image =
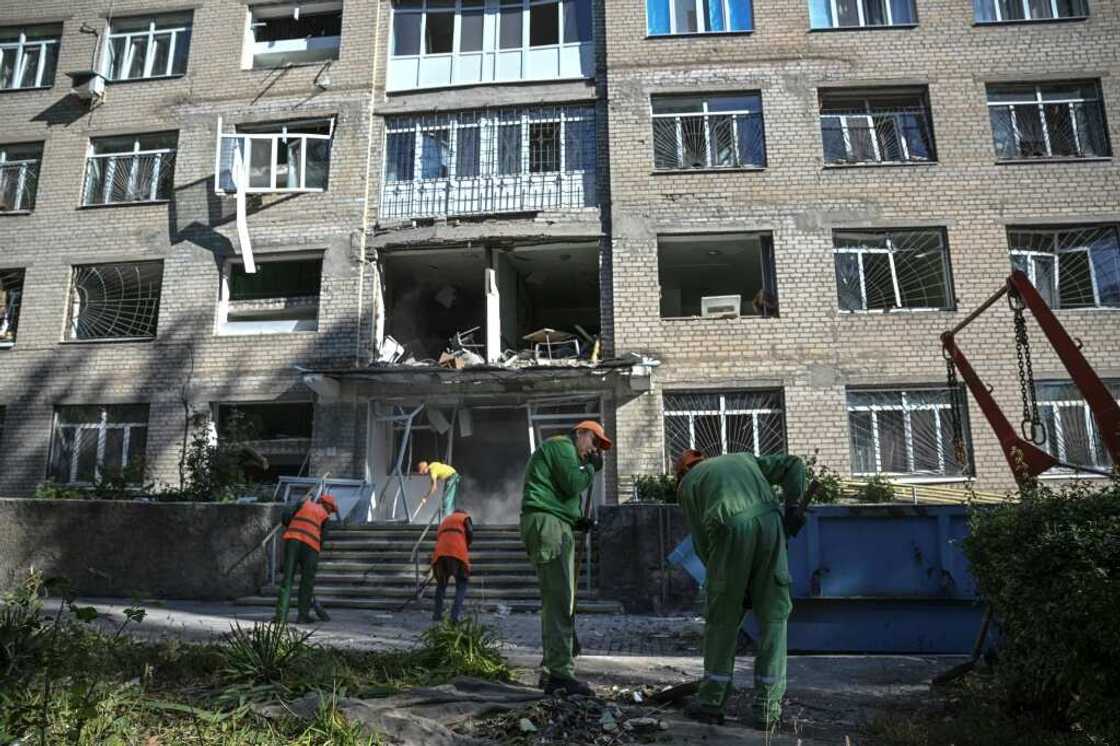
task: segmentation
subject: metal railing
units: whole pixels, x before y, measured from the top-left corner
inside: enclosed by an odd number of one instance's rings
[[[668,116],[654,114],[653,126],[655,169],[728,168],[760,168],[766,165],[763,117],[762,112],[687,114]]]
[[[87,206],[166,200],[171,198],[174,173],[175,150],[104,155],[92,155],[87,158],[83,204]]]
[[[0,212],[11,212],[30,211],[34,209],[40,162],[36,161],[14,161],[0,163]]]
[[[1036,158],[1106,157],[1111,153],[1107,135],[1103,108],[1099,100],[989,105],[995,150],[1000,160],[1026,160]]]
[[[885,163],[928,162],[936,160],[928,111],[923,107],[876,110],[830,111],[820,115],[825,162],[831,164]]]
[[[424,528],[414,544],[410,554],[410,561],[414,564],[415,593],[418,601],[422,593],[422,588],[423,580],[420,573],[419,554],[420,547],[428,534],[437,517],[441,516],[442,510],[433,510]]]

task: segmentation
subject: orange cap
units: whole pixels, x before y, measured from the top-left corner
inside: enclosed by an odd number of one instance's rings
[[[592,432],[598,442],[599,446],[602,450],[610,450],[612,446],[612,442],[607,436],[604,429],[600,423],[592,420],[586,420],[577,424],[573,429],[574,431],[585,430]]]
[[[334,497],[330,494],[324,494],[319,499],[320,502],[328,512],[338,513],[338,506]]]
[[[678,458],[675,467],[676,476],[679,481],[690,470],[698,463],[702,461],[706,458],[702,452],[692,449],[686,449]]]

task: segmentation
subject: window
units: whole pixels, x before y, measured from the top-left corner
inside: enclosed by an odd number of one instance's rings
[[[1025,273],[1050,307],[1058,309],[1071,308],[1120,307],[1120,227],[1113,224],[1052,228],[1010,228],[1008,233],[1012,267]]]
[[[916,24],[916,13],[913,0],[809,0],[811,29],[857,28],[895,26],[907,26]]]
[[[178,136],[176,132],[97,138],[91,140],[88,150],[83,205],[88,206],[162,201],[170,199],[174,180],[174,168]]]
[[[383,219],[457,214],[585,208],[597,205],[595,174],[597,152],[594,108],[585,106],[484,110],[414,117],[387,117],[385,177],[380,213]]]
[[[740,452],[746,452],[759,456],[784,452],[786,447],[783,395],[781,390],[745,390],[722,392],[700,391],[685,392],[667,391],[663,393],[665,452],[667,468],[671,470],[680,454],[687,449],[697,449],[709,456]]]
[[[589,77],[592,73],[592,29],[591,0],[394,0],[388,79],[388,89],[393,90],[505,81]]]
[[[240,260],[227,263],[223,274],[218,334],[256,334],[313,331],[318,331],[322,268],[322,254],[279,258],[258,257],[257,270],[254,274],[246,273]]]
[[[772,240],[769,234],[753,234],[721,234],[678,236],[661,236],[658,240],[658,266],[661,318],[670,318],[705,316],[721,318],[743,316],[778,317],[778,296],[775,279]]]
[[[959,477],[969,474],[970,458],[966,408],[963,404],[962,392],[943,388],[932,387],[903,390],[870,390],[848,389],[847,404],[850,435],[852,473],[858,475],[883,474],[942,477]],[[953,411],[955,402],[960,412],[961,435],[959,444],[954,434]]]
[[[234,173],[236,154],[240,154],[242,163],[248,174],[247,193],[293,192],[319,192],[327,190],[333,135],[333,119],[271,123],[267,125],[239,127],[236,134],[220,133],[219,150],[218,191],[236,192]]]
[[[1108,471],[1112,466],[1112,459],[1102,440],[1096,421],[1077,387],[1068,382],[1039,382],[1037,389],[1039,410],[1046,433],[1045,449],[1058,460],[1070,465],[1087,467]],[[1120,399],[1120,381],[1104,381],[1114,398]],[[1053,471],[1062,473],[1070,470],[1059,468]]]
[[[329,2],[288,3],[254,6],[249,9],[249,24],[242,67],[247,68],[276,68],[290,65],[307,64],[339,59],[343,5],[341,1]]]
[[[939,229],[916,230],[834,231],[834,253],[839,309],[846,311],[936,310],[954,308],[945,231]]]
[[[975,19],[976,23],[993,23],[1023,21],[1042,21],[1067,18],[1080,18],[1089,16],[1087,0],[974,0]]]
[[[107,80],[120,81],[177,76],[185,75],[191,38],[192,13],[179,14],[117,19],[112,19],[108,28],[106,60]]]
[[[24,271],[20,269],[0,269],[0,348],[12,347],[15,343],[18,329],[20,305],[22,297],[24,278]]]
[[[151,261],[77,266],[73,268],[69,298],[66,339],[70,341],[148,339],[156,337],[161,294],[163,266],[161,261]]]
[[[0,212],[29,212],[34,209],[42,152],[42,143],[28,143],[26,144],[0,144]]]
[[[88,484],[111,477],[123,477],[130,483],[142,483],[148,430],[149,408],[146,404],[61,406],[56,408],[50,459],[50,477],[59,483],[72,484]]]
[[[23,27],[0,27],[0,91],[39,88],[48,88],[53,85],[57,68],[61,30],[61,24]]]
[[[651,100],[653,123],[654,165],[655,169],[674,170],[700,168],[760,168],[765,166],[765,143],[761,99],[757,92],[732,95],[706,96],[654,96]]]
[[[217,431],[219,439],[241,443],[250,448],[268,464],[249,462],[246,468],[250,482],[275,483],[280,476],[298,476],[306,472],[305,468],[309,454],[313,430],[314,408],[311,402],[270,401],[256,402],[221,403],[215,406]]]
[[[752,0],[646,0],[647,28],[650,36],[676,34],[733,32],[752,31]]]
[[[822,90],[820,94],[821,126],[825,164],[840,165],[878,163],[919,163],[937,161],[926,89],[883,88],[866,91],[838,90]]]
[[[1035,84],[991,84],[987,86],[988,106],[992,126],[995,151],[999,160],[1023,160],[1049,158],[1110,157],[1111,153],[1100,87],[1098,81],[1074,81],[1059,83]]]

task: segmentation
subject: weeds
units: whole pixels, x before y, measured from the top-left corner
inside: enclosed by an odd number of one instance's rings
[[[235,623],[225,637],[227,662],[226,672],[235,679],[260,683],[277,683],[282,680],[287,669],[297,660],[308,653],[313,648],[307,642],[313,633],[296,630],[284,623],[270,622],[244,628]]]
[[[446,674],[448,678],[458,675],[474,676],[492,679],[509,680],[510,672],[500,652],[500,644],[496,635],[492,630],[473,619],[467,618],[456,624],[445,621],[435,625],[424,631],[421,636],[422,646],[417,653],[421,665],[430,670]]]

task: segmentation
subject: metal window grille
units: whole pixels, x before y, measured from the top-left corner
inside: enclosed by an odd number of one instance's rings
[[[185,74],[192,29],[189,19],[156,17],[148,20],[126,22],[128,30],[110,31],[107,38],[106,61],[107,78],[112,81],[119,81],[166,77]]]
[[[910,230],[906,231],[872,231],[866,232],[840,231],[834,232],[834,253],[839,309],[848,311],[932,310],[953,307],[948,255],[944,234],[941,230]]]
[[[667,392],[663,394],[666,468],[671,471],[676,460],[683,451],[690,448],[699,450],[710,456],[738,452],[748,452],[757,456],[783,452],[785,448],[785,417],[781,390],[761,390],[755,391],[707,392]]]
[[[1013,21],[1035,20],[1042,21],[1063,18],[1076,18],[1089,16],[1089,10],[1086,0],[974,0],[975,20],[979,23],[995,23]]]
[[[652,100],[654,163],[657,169],[727,168],[765,167],[765,142],[761,98],[756,93],[743,96],[706,98],[656,97]],[[681,112],[687,107],[696,109],[690,112]]]
[[[596,179],[597,150],[594,108],[588,107],[552,107],[539,109],[487,110],[387,119],[385,173],[380,210],[381,220],[438,216],[585,208],[598,206]]]
[[[1083,466],[1104,470],[1111,468],[1113,461],[1104,445],[1091,410],[1074,384],[1061,382],[1047,382],[1038,384],[1038,402],[1046,434],[1045,449],[1062,462],[1078,466]],[[1120,402],[1120,382],[1105,382]],[[1055,472],[1064,472],[1069,470],[1059,469]]]
[[[109,476],[129,476],[140,480],[147,445],[148,405],[92,405],[88,406],[63,406],[56,410],[50,462],[50,476],[57,482],[71,484],[89,484]]]
[[[874,95],[856,96],[839,92],[822,94],[820,119],[825,163],[832,164],[896,163],[936,161],[930,112],[923,92],[903,92],[885,91]]]
[[[155,337],[158,323],[163,267],[160,261],[78,266],[73,269],[66,339],[77,340],[134,339]]]
[[[22,298],[24,278],[24,271],[20,269],[0,269],[0,347],[9,346],[15,343],[18,329],[20,307]]]
[[[1012,267],[1024,271],[1051,308],[1120,307],[1120,229],[1115,225],[1094,225],[1059,229],[1013,228],[1008,233]]]
[[[34,208],[41,160],[38,154],[21,157],[0,146],[0,212],[31,212]]]
[[[333,138],[334,119],[308,122],[279,123],[268,128],[251,132],[225,133],[219,132],[218,157],[216,176],[218,191],[235,192],[237,188],[233,176],[235,153],[240,152],[248,177],[247,193],[298,192],[321,192],[327,190]]]
[[[847,409],[849,423],[852,473],[858,475],[883,474],[936,477],[957,477],[969,474],[969,464],[957,462],[953,441],[952,420],[953,396],[960,397],[962,393],[943,388],[908,390],[849,390],[847,394]],[[967,423],[962,422],[966,444],[966,461],[969,461]]]
[[[169,200],[171,196],[174,182],[174,166],[176,155],[176,147],[146,148],[141,137],[133,141],[131,150],[119,152],[98,152],[96,142],[91,142],[87,159],[83,204],[88,206]]]
[[[0,28],[0,90],[46,87],[53,85],[58,59],[59,34],[52,30],[49,34],[41,31],[37,33],[32,29],[6,30]]]
[[[1037,158],[1102,157],[1111,155],[1103,104],[1098,83],[1087,84],[1080,83],[1027,86],[988,86],[988,105],[993,134],[993,143],[998,158],[1002,160],[1023,160]]]

